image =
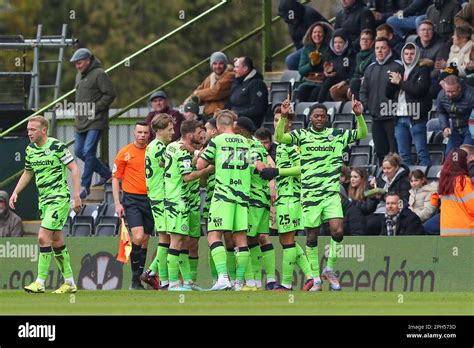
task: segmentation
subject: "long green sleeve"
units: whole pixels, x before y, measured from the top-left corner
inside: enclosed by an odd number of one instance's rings
[[[279,168],[279,175],[282,176],[299,176],[301,173],[301,166],[294,166],[296,167],[284,168]]]
[[[289,133],[285,133],[286,122],[286,118],[282,116],[276,128],[275,132],[275,136],[276,142],[286,144],[290,144],[292,139]]]
[[[357,116],[356,115],[357,131],[357,140],[359,140],[365,138],[368,134],[368,129],[364,118],[362,114]]]

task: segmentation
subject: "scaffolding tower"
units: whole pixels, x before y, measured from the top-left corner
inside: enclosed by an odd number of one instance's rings
[[[24,99],[22,110],[26,108],[26,98],[28,99],[27,108],[30,109],[38,110],[41,104],[40,96],[41,96],[40,90],[53,87],[54,99],[58,98],[60,94],[62,68],[64,56],[64,49],[69,46],[73,46],[77,44],[79,40],[72,38],[66,38],[67,30],[67,24],[62,24],[62,30],[60,35],[45,36],[42,32],[42,24],[38,24],[36,39],[23,39],[21,35],[13,36],[0,36],[0,50],[14,49],[23,51],[21,57],[18,57],[22,63],[23,71],[0,71],[0,75],[1,85],[5,86],[6,91],[0,91],[6,94],[5,96],[11,98],[11,104],[18,105],[19,99]],[[44,64],[56,64],[56,74],[54,84],[41,84],[41,66]],[[57,49],[59,50],[57,59],[41,59],[41,49]],[[32,71],[26,71],[26,50],[33,49],[34,53],[33,58]],[[0,99],[0,106],[9,104]]]

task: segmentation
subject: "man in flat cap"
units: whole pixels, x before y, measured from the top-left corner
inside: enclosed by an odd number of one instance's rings
[[[84,162],[84,168],[81,180],[81,191],[80,195],[81,199],[85,199],[90,192],[90,188],[94,171],[99,174],[101,178],[95,186],[104,185],[111,177],[111,172],[109,168],[96,157],[97,148],[102,132],[108,128],[108,120],[109,108],[116,96],[111,80],[102,67],[101,62],[86,48],[81,48],[76,51],[70,60],[71,63],[74,63],[77,70],[75,85],[76,89],[75,110],[75,126],[76,130],[75,139],[75,155]]]
[[[146,118],[146,122],[150,125],[149,143],[155,139],[155,133],[151,127],[151,123],[153,119],[156,114],[164,113],[172,116],[174,123],[174,134],[172,137],[171,142],[173,142],[180,138],[181,135],[180,130],[181,124],[185,119],[183,115],[177,110],[176,110],[169,105],[167,95],[164,91],[160,90],[155,92],[150,96],[149,100],[152,111],[148,114]]]

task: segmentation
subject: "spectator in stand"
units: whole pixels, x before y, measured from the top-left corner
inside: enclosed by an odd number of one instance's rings
[[[355,66],[355,60],[356,52],[351,49],[350,44],[347,38],[347,34],[342,30],[340,29],[335,31],[330,42],[330,48],[327,54],[327,58],[323,66],[325,78],[318,96],[318,102],[331,101],[347,101],[350,99],[346,96],[349,86],[350,77],[354,74]]]
[[[474,1],[472,0],[471,0],[467,5],[463,6],[461,10],[456,14],[454,18],[454,22],[455,26],[461,26],[466,25],[470,26],[474,31]]]
[[[397,58],[400,58],[401,54],[401,51],[404,45],[404,40],[399,37],[394,33],[393,29],[390,25],[386,24],[381,24],[383,25],[378,26],[376,30],[376,37],[386,37],[390,42],[390,44],[394,53],[395,53]]]
[[[195,90],[186,100],[187,103],[195,97],[198,97],[198,104],[204,105],[204,114],[208,116],[212,117],[217,109],[223,109],[230,95],[231,91],[232,83],[234,79],[234,73],[232,70],[232,66],[228,64],[227,56],[221,52],[213,52],[210,58],[210,64],[212,72]]]
[[[100,175],[100,180],[92,186],[102,186],[110,179],[112,175],[109,167],[97,158],[97,147],[103,131],[108,129],[109,123],[109,109],[115,98],[116,94],[111,80],[103,68],[101,62],[86,48],[80,48],[74,54],[69,61],[75,65],[77,72],[75,83],[76,90],[75,97],[76,105],[93,104],[92,112],[89,107],[85,108],[76,108],[76,113],[74,118],[75,134],[75,155],[84,162],[84,168],[81,179],[81,187],[80,198],[84,199],[89,195],[92,178],[94,171]]]
[[[347,165],[343,164],[341,168],[341,172],[339,182],[340,180],[340,184],[346,193],[348,193],[349,192],[351,176],[351,169]]]
[[[434,2],[427,10],[426,19],[432,22],[434,26],[434,31],[440,36],[443,41],[448,41],[450,40],[454,30],[454,18],[456,14],[460,11],[461,7],[457,1],[458,0],[434,0]]]
[[[381,226],[382,230],[381,235],[387,236],[404,235],[424,235],[424,230],[420,218],[403,204],[397,192],[389,192],[385,197],[386,212]]]
[[[262,75],[255,69],[251,58],[247,57],[240,57],[235,60],[234,67],[235,79],[233,83],[230,97],[226,105],[226,108],[231,110],[238,114],[239,117],[247,117],[251,119],[256,127],[260,127],[268,106],[268,91]]]
[[[408,205],[408,208],[414,212],[420,219],[422,223],[423,223],[434,215],[437,207],[431,205],[431,195],[437,191],[438,187],[438,182],[435,181],[429,184],[428,184],[426,176],[419,168],[410,172],[409,176],[411,188],[409,192],[410,193]]]
[[[471,40],[472,34],[472,29],[468,26],[457,26],[452,37],[453,41],[453,45],[451,46],[449,56],[447,62],[443,61],[440,68],[445,69],[448,67],[455,66],[458,71],[458,76],[464,78],[474,69],[474,58],[473,41]]]
[[[474,184],[471,179],[467,163],[467,152],[458,148],[453,148],[448,154],[446,158],[441,171],[438,194],[441,201],[440,228],[440,236],[474,236]],[[437,200],[434,196],[433,203]]]
[[[405,0],[393,0],[389,1],[385,0],[368,0],[368,6],[374,16],[375,20],[376,26],[386,23],[387,19],[391,16],[400,10],[402,10],[402,4]]]
[[[378,163],[381,164],[384,157],[390,152],[396,152],[396,146],[394,132],[394,116],[391,110],[390,104],[385,92],[389,78],[389,72],[400,72],[402,69],[401,63],[395,60],[389,42],[387,38],[377,38],[375,42],[375,49],[376,61],[370,64],[366,69],[360,91],[360,97],[365,109],[370,111],[373,120],[372,125],[372,132]]]
[[[404,38],[416,30],[419,26],[421,21],[425,19],[427,9],[431,4],[433,0],[409,0],[407,5],[404,9],[397,12],[392,16],[387,19],[386,23],[391,26],[394,30],[397,36]]]
[[[188,121],[192,120],[196,120],[202,122],[202,124],[204,124],[208,121],[206,116],[199,113],[199,104],[194,100],[196,99],[191,99],[185,104],[184,104],[182,108],[184,120]]]
[[[348,192],[349,203],[344,215],[344,234],[351,235],[367,235],[367,217],[375,211],[380,199],[374,195],[365,198],[364,194],[368,186],[368,176],[367,171],[363,168],[352,168],[350,172],[350,184]]]
[[[433,67],[431,73],[431,78],[430,97],[434,100],[441,88],[438,81],[439,69],[442,69],[444,64],[448,57],[449,51],[449,45],[440,38],[438,34],[434,33],[434,26],[430,21],[425,20],[420,23],[417,37],[410,37],[406,42],[412,42],[421,49],[420,55],[420,59],[426,59],[432,62]]]
[[[272,133],[269,129],[265,128],[259,128],[255,133],[255,137],[262,143],[268,153],[275,163],[276,159],[276,154],[277,144],[273,142],[272,136],[273,137]]]
[[[390,80],[386,88],[386,97],[396,102],[396,114],[395,135],[397,140],[398,150],[404,163],[409,166],[412,165],[411,148],[414,142],[420,165],[430,166],[431,164],[427,141],[426,124],[428,119],[428,115],[432,107],[432,100],[426,91],[429,90],[430,82],[430,70],[419,61],[420,52],[418,47],[411,43],[407,43],[402,50],[402,57],[403,69],[402,73],[396,72],[389,73]]]
[[[466,144],[464,144],[460,146],[460,149],[464,150],[467,154],[467,162],[469,173],[471,177],[471,179],[474,183],[474,145]]]
[[[474,88],[461,82],[457,76],[451,75],[444,79],[443,90],[440,92],[436,101],[436,108],[441,127],[445,137],[449,138],[446,149],[446,153],[463,144],[467,144],[474,145],[474,140],[469,129],[469,121],[474,105]],[[452,123],[450,124],[450,119]]]
[[[389,153],[384,159],[382,165],[382,173],[376,178],[372,180],[371,185],[375,188],[382,188],[386,192],[396,192],[405,205],[407,205],[409,198],[410,183],[408,178],[409,170],[407,166],[403,164],[399,155],[394,153]],[[371,235],[380,235],[380,228],[385,214],[386,212],[385,203],[382,199],[379,203],[376,210],[373,215],[369,216],[368,221],[368,233]]]
[[[20,217],[12,211],[10,210],[9,203],[9,194],[5,191],[0,191],[0,237],[23,237],[24,231],[22,221]]]
[[[156,114],[163,113],[169,114],[173,117],[174,121],[174,134],[171,141],[175,141],[180,138],[180,128],[181,124],[184,120],[184,116],[178,111],[170,107],[168,103],[168,97],[164,91],[156,91],[150,96],[149,100],[152,110],[147,116],[145,122],[150,126],[148,143],[155,139],[155,134],[151,127],[151,122],[153,118]]]
[[[370,64],[375,60],[374,43],[375,38],[375,34],[372,30],[368,29],[364,29],[361,33],[360,38],[360,51],[356,54],[355,71],[350,81],[350,87],[347,92],[347,98],[353,94],[358,101],[359,99],[359,95],[360,87],[365,70],[369,64]]]
[[[311,25],[316,22],[327,22],[326,18],[319,13],[319,12],[309,5],[304,5],[295,0],[280,0],[278,11],[278,15],[287,23],[290,36],[297,51],[292,53],[286,57],[286,64],[289,70],[298,70],[300,60],[300,56],[303,49],[303,38]]]
[[[368,29],[375,30],[375,17],[362,0],[340,0],[343,8],[337,12],[335,22],[334,29],[343,29],[347,33],[350,46],[357,51],[359,50],[359,37],[363,29]]]
[[[316,101],[318,97],[321,86],[324,80],[323,66],[329,49],[329,44],[333,31],[332,27],[328,24],[324,22],[317,22],[310,27],[303,39],[304,48],[301,53],[300,61],[298,70],[304,81],[298,88],[297,93],[297,97],[298,101],[303,102]]]

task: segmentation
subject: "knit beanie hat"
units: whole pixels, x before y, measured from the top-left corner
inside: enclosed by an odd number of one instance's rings
[[[212,64],[219,61],[224,63],[226,66],[228,61],[227,58],[227,56],[223,53],[218,51],[213,53],[210,58],[210,64],[212,67]]]

